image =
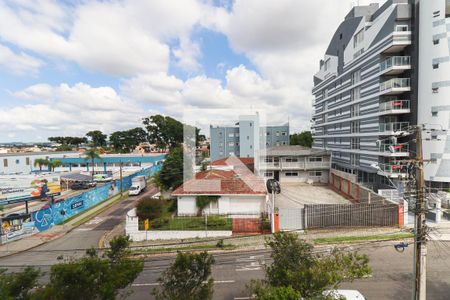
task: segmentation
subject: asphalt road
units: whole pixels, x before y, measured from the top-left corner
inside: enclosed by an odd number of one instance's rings
[[[85,254],[86,249],[93,247],[97,248],[99,241],[105,233],[110,231],[121,222],[125,221],[126,212],[135,206],[138,200],[146,196],[151,196],[157,192],[157,189],[149,186],[144,192],[137,196],[132,196],[112,206],[94,218],[76,228],[64,236],[25,252],[0,259],[0,266],[6,266],[23,265],[25,264],[46,266],[58,262],[58,257],[68,258],[73,257],[79,257]]]

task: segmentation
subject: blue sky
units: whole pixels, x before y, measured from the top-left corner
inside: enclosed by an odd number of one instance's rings
[[[245,110],[263,112],[270,123],[283,123],[289,118],[293,132],[309,128],[312,79],[330,38],[352,4],[352,0],[320,0],[314,1],[282,0],[278,1],[248,0],[226,1],[222,0],[120,1],[22,1],[0,0],[0,142],[15,141],[45,141],[49,136],[60,135],[82,136],[89,130],[100,129],[108,133],[141,125],[140,119],[151,114],[160,113],[187,120],[194,120],[204,128],[218,120],[235,119]],[[316,16],[320,13],[327,22],[317,22]]]

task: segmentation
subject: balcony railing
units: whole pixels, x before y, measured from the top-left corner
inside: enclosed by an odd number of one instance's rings
[[[406,110],[410,109],[410,100],[394,100],[386,102],[380,104],[380,108],[379,109],[381,112],[397,110]]]
[[[400,153],[409,153],[409,144],[407,143],[402,143],[400,144],[381,144],[379,149],[380,149],[381,152]]]
[[[379,131],[382,132],[390,132],[401,131],[406,130],[409,126],[409,122],[392,122],[388,123],[380,123],[379,126]]]
[[[391,79],[381,83],[380,86],[380,91],[383,91],[391,89],[402,88],[410,88],[410,79],[408,78],[394,78],[392,79]]]
[[[396,176],[407,173],[407,168],[405,165],[397,164],[381,164],[379,165],[381,173],[385,173],[389,175],[396,175]]]
[[[393,67],[409,66],[410,64],[410,56],[393,56],[386,59],[380,63],[380,72],[382,72]]]
[[[306,164],[304,161],[292,162],[288,162],[282,161],[284,162],[261,162],[260,164],[260,168],[263,169],[286,169],[284,170],[293,169],[301,169],[306,170],[308,169],[327,168],[330,166],[330,161],[315,162],[311,162],[307,161]]]

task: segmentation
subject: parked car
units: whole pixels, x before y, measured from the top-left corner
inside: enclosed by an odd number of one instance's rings
[[[322,295],[331,297],[333,299],[338,299],[357,300],[365,300],[365,297],[357,290],[350,290],[338,289],[336,290],[327,290],[322,293],[324,294]]]
[[[71,187],[72,190],[79,190],[88,189],[92,186],[88,185],[90,184],[86,182],[77,182],[71,185]]]
[[[113,180],[112,176],[111,176],[107,174],[95,174],[93,179],[94,179],[95,182],[109,182]]]

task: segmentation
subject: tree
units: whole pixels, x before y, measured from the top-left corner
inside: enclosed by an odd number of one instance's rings
[[[267,292],[266,289],[285,287],[291,287],[305,298],[320,297],[325,289],[337,289],[342,281],[351,281],[357,278],[360,278],[371,273],[371,269],[368,265],[368,257],[354,252],[345,253],[336,249],[332,251],[330,255],[321,255],[313,253],[313,246],[298,238],[298,234],[294,233],[275,233],[272,239],[267,240],[266,244],[272,249],[271,257],[274,263],[266,267],[266,277],[264,281],[253,281],[249,288],[254,293],[259,293],[263,295]]]
[[[129,153],[136,148],[139,144],[147,141],[147,134],[144,129],[140,128],[141,127],[137,127],[126,131],[119,131],[115,132],[110,135],[109,139],[114,148],[114,152],[119,153]]]
[[[55,169],[55,168],[60,167],[62,164],[61,160],[52,160],[48,162],[48,165],[54,173]]]
[[[110,243],[111,247],[106,253],[107,259],[100,258],[94,249],[89,249],[86,256],[80,259],[57,264],[51,267],[49,284],[44,287],[37,290],[34,296],[37,299],[73,300],[104,299],[115,299],[119,292],[129,286],[143,270],[143,260],[128,259],[130,239],[127,237],[120,236],[113,239]]]
[[[44,166],[48,166],[50,163],[50,161],[46,159],[43,159],[39,158],[34,160],[34,165],[35,167],[38,166],[40,171],[42,171],[42,167]]]
[[[98,130],[92,130],[94,131],[90,131],[85,135],[89,138],[90,138],[92,146],[95,147],[101,147],[106,146],[106,143],[107,135],[102,133],[102,131]]]
[[[5,269],[0,269],[0,299],[10,300],[17,299],[30,299],[31,290],[38,285],[38,279],[41,274],[39,270],[32,267],[27,267],[22,271],[17,273],[13,273],[7,274]]]
[[[79,147],[80,143],[81,144],[87,143],[87,138],[85,137],[72,137],[68,136],[64,137],[56,136],[58,137],[49,137],[48,140],[52,142],[54,142],[60,144],[64,146],[72,146]]]
[[[300,133],[295,133],[291,135],[290,136],[290,145],[300,145],[306,147],[311,148],[313,143],[313,139],[312,135],[310,131],[303,131]]]
[[[158,218],[162,216],[164,206],[161,200],[157,199],[147,198],[142,198],[138,203],[136,207],[136,214],[139,218],[141,220],[150,219],[148,220],[153,220]]]
[[[180,146],[172,149],[167,156],[159,173],[158,171],[159,182],[163,188],[167,190],[175,188],[179,186],[183,183],[183,174],[184,170],[183,159],[183,150]]]
[[[184,253],[178,252],[177,256],[173,264],[166,270],[165,270],[158,280],[160,285],[159,289],[155,288],[153,291],[153,295],[159,300],[176,300],[180,299],[191,300],[196,300],[200,299],[205,300],[212,299],[213,293],[213,284],[214,280],[211,276],[211,267],[214,262],[214,258],[206,252],[196,254],[194,253]]]
[[[94,177],[95,172],[94,167],[95,159],[101,159],[100,155],[99,155],[97,150],[94,148],[92,148],[84,152],[85,159],[91,161],[92,171],[92,177]]]
[[[155,115],[143,119],[143,123],[148,133],[148,139],[151,144],[155,144],[158,149],[164,149],[176,147],[183,142],[183,124],[175,119],[168,116]]]

